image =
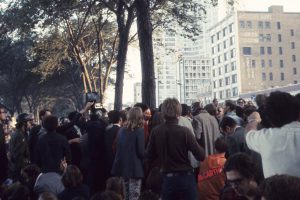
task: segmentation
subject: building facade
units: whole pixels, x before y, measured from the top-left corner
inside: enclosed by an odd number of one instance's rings
[[[212,96],[221,100],[232,98],[236,98],[244,93],[249,93],[274,87],[298,83],[299,79],[299,64],[300,48],[298,48],[300,41],[300,13],[290,13],[284,12],[282,6],[271,6],[267,12],[258,12],[238,11],[226,17],[210,29],[211,45],[212,75]]]

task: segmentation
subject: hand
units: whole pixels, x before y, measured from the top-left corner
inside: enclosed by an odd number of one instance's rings
[[[87,102],[85,108],[79,112],[81,113],[82,114],[83,114],[89,110],[94,104],[94,102]]]
[[[63,172],[65,171],[67,167],[67,163],[65,157],[62,161],[61,159],[60,167]]]
[[[249,123],[250,122],[255,121],[258,123],[260,123],[262,121],[259,113],[257,112],[253,112],[250,116],[249,115],[247,119]]]

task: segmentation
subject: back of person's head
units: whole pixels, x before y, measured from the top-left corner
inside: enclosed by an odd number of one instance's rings
[[[46,130],[48,132],[53,132],[57,129],[58,125],[58,118],[55,116],[48,116],[44,118],[43,122],[43,126]]]
[[[255,164],[254,163],[250,157],[247,154],[243,153],[237,153],[230,156],[229,157],[226,161],[224,167],[224,172],[235,171],[239,172],[242,176],[248,179],[255,178],[257,173]]]
[[[81,173],[79,168],[77,166],[73,165],[68,165],[63,175],[62,176],[62,181],[63,185],[67,188],[74,188],[81,185],[83,180],[83,177]]]
[[[271,123],[274,127],[282,127],[282,126],[292,122],[298,120],[299,114],[299,106],[295,97],[288,93],[284,92],[276,91],[277,92],[272,92],[268,98],[267,97],[266,107],[265,111],[267,116]]]
[[[181,116],[182,114],[182,116],[186,116],[190,114],[191,112],[191,107],[186,104],[181,104],[182,110]]]
[[[300,178],[287,175],[276,175],[266,179],[261,183],[259,187],[260,193],[265,200],[296,200],[300,199]]]
[[[30,191],[27,187],[22,184],[18,183],[14,183],[8,188],[4,195],[6,198],[3,199],[14,200],[29,200],[30,198]]]
[[[53,193],[47,192],[42,192],[44,193],[40,194],[38,200],[58,200],[58,199]]]
[[[34,164],[32,164],[25,166],[21,171],[21,175],[24,181],[29,182],[29,181],[31,182],[35,182],[37,178],[41,171],[39,167],[38,166]]]
[[[127,125],[126,125],[129,130],[132,131],[138,128],[139,128],[143,127],[144,123],[144,116],[140,107],[133,107],[128,113],[128,120]]]
[[[28,114],[26,113],[22,113],[18,115],[16,119],[16,129],[20,130],[22,127],[28,128],[27,127],[27,122],[32,120],[32,117]]]
[[[220,123],[219,126],[221,129],[225,130],[226,127],[228,127],[232,128],[236,126],[237,124],[237,123],[232,117],[226,116],[224,117],[223,118]]]
[[[267,98],[267,96],[263,94],[259,94],[255,97],[255,101],[258,107],[264,106],[266,102]]]
[[[112,110],[108,112],[108,115],[109,123],[114,124],[115,124],[119,123],[121,119],[121,115],[120,111],[114,110]]]
[[[127,115],[128,111],[127,110],[124,110],[120,111],[120,116],[122,120],[122,124],[123,123],[127,121]]]
[[[202,102],[198,101],[191,104],[193,105],[191,107],[192,113],[194,116],[198,114],[200,110],[204,109],[203,108],[203,106]]]
[[[68,115],[68,119],[71,121],[74,121],[76,116],[78,112],[76,111],[72,111],[74,112],[70,112]]]
[[[163,178],[162,174],[159,167],[155,167],[153,168],[152,168],[148,176],[146,181],[146,185],[147,189],[148,189],[158,194],[160,194],[162,189],[161,186],[162,186]]]
[[[219,153],[225,153],[227,151],[228,147],[227,143],[226,142],[224,137],[221,137],[217,138],[214,144],[215,146],[216,151]]]
[[[121,179],[117,177],[110,177],[106,182],[106,190],[108,191],[112,191],[118,194],[122,195],[123,187]]]
[[[150,108],[145,104],[143,103],[137,103],[133,106],[136,107],[138,107],[142,109],[142,112],[144,112],[148,109]]]
[[[42,119],[47,115],[51,115],[51,111],[48,109],[43,109],[39,111],[39,118]]]
[[[141,195],[140,195],[138,200],[159,200],[160,196],[158,194],[151,191],[145,190],[147,191],[142,192]]]
[[[216,106],[215,106],[212,104],[207,104],[204,108],[210,115],[215,116],[217,115],[217,110]]]
[[[122,200],[122,197],[116,193],[112,191],[105,191],[101,193],[99,192],[97,193],[93,196],[92,197],[90,200]]]
[[[227,107],[231,110],[229,111],[232,111],[236,110],[236,105],[234,101],[230,100],[226,100],[225,103],[225,107]]]
[[[257,108],[254,106],[250,105],[246,105],[244,108],[244,113],[245,117],[247,117],[251,115],[252,113],[257,111]]]
[[[241,108],[243,107],[237,106],[236,105],[235,111],[237,116],[241,118],[242,120],[244,117],[244,108],[246,107]]]
[[[177,99],[175,98],[168,98],[166,99],[165,99],[162,105],[162,113],[164,118],[167,119],[176,119],[177,117],[181,116],[182,109],[181,105]]]

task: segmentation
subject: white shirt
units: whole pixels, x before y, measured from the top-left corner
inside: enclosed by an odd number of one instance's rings
[[[288,124],[280,128],[274,128],[264,129],[257,131],[249,131],[246,135],[246,142],[249,148],[261,154],[264,174],[265,178],[278,174],[288,174],[288,175],[300,177],[300,122],[295,121]]]

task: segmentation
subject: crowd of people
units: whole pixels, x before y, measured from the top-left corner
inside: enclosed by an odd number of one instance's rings
[[[154,111],[142,102],[121,111],[113,110],[106,113],[104,109],[95,109],[93,102],[88,102],[83,110],[69,113],[68,117],[58,119],[48,108],[39,112],[40,125],[35,124],[31,115],[24,113],[17,116],[15,127],[10,124],[5,107],[0,107],[0,199],[19,200],[156,200],[241,200],[245,199],[252,200],[262,199],[267,200],[295,200],[300,199],[300,142],[300,95],[293,96],[288,93],[277,91],[268,96],[258,95],[254,102],[245,100],[241,98],[236,101],[230,100],[220,103],[215,98],[211,104],[204,105],[200,102],[194,102],[191,106],[180,104],[176,98],[168,98]]]

